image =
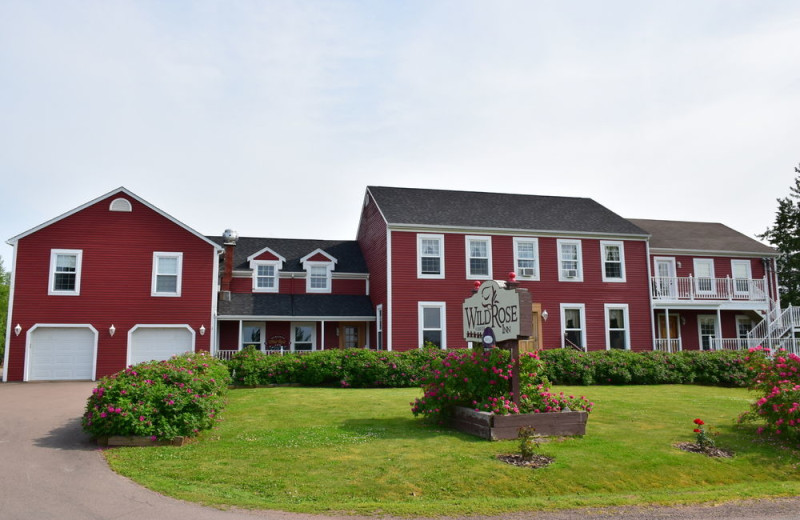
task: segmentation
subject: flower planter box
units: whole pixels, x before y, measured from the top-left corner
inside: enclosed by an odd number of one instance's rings
[[[149,437],[129,436],[110,436],[96,439],[98,445],[112,447],[122,447],[120,446],[133,447],[162,446],[182,446],[187,443],[188,437],[179,436],[172,439],[153,440]]]
[[[506,440],[518,438],[518,432],[521,427],[534,427],[536,434],[548,436],[562,436],[585,435],[588,413],[583,411],[502,415],[478,411],[464,407],[457,407],[451,420],[451,426],[460,431],[490,440]]]

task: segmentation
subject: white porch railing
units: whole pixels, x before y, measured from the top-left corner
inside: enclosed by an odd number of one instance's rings
[[[747,350],[749,347],[749,341],[745,338],[724,338],[720,339],[711,339],[711,345],[713,350]]]
[[[651,284],[653,299],[659,301],[726,301],[749,302],[767,302],[766,279],[715,278],[690,277],[652,277]]]
[[[655,350],[660,351],[672,353],[681,351],[682,349],[681,338],[675,339],[656,339]]]

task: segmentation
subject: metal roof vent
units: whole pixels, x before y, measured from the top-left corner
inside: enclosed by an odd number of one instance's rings
[[[112,201],[109,208],[109,211],[118,212],[132,212],[132,206],[129,200],[122,198],[117,198]]]
[[[230,229],[226,229],[222,235],[224,244],[227,245],[236,245],[239,237],[237,231]]]

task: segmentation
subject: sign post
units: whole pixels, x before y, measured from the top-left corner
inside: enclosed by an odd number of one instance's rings
[[[532,301],[530,293],[525,289],[519,289],[515,273],[510,272],[508,282],[486,281],[482,283],[476,281],[472,296],[465,299],[462,305],[463,335],[467,342],[482,342],[485,348],[496,346],[510,350],[512,359],[512,373],[511,388],[513,402],[519,406],[520,386],[519,340],[529,338],[532,333],[531,313],[532,309]]]

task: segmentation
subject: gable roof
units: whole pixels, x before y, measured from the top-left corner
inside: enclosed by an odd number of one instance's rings
[[[204,235],[146,201],[124,187],[120,187],[107,193],[69,211],[41,224],[7,240],[6,243],[13,246],[21,239],[79,212],[88,207],[119,194],[125,194],[168,220],[181,227],[197,237],[208,243],[218,250],[223,250],[219,245],[211,241]]]
[[[720,223],[673,221],[642,219],[629,219],[635,224],[651,233],[650,244],[651,249],[713,253],[753,254],[763,256],[778,256],[776,250]]]
[[[358,243],[354,241],[301,239],[240,237],[234,249],[233,270],[246,270],[250,269],[248,258],[254,253],[268,248],[274,252],[282,256],[285,260],[282,270],[286,272],[305,272],[301,260],[309,254],[319,249],[327,255],[337,260],[336,271],[344,273],[368,273],[367,266]],[[211,236],[207,238],[218,244],[222,245],[224,241],[222,236]]]
[[[590,198],[584,198],[425,189],[368,186],[368,190],[389,225],[443,228],[459,228],[589,234],[628,235],[646,238],[648,233]]]

